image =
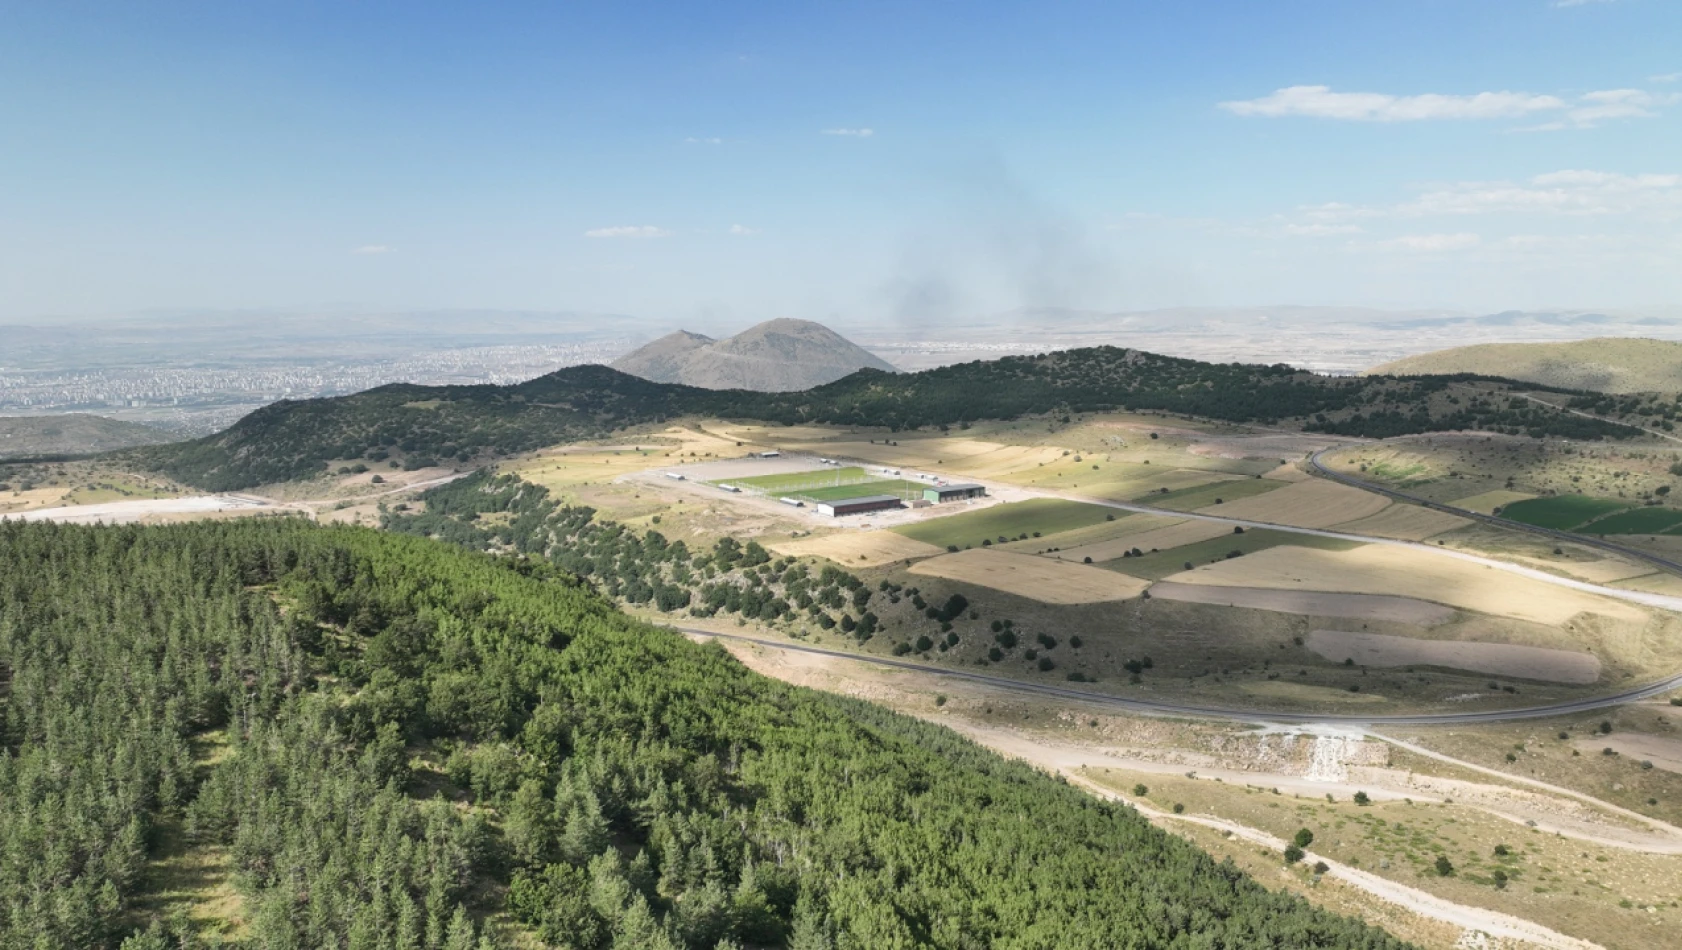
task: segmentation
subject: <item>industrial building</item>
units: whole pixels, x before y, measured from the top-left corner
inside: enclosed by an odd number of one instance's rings
[[[941,503],[974,498],[985,497],[986,493],[984,486],[971,483],[950,484],[927,488],[923,489],[923,499],[932,503]]]
[[[900,498],[890,495],[872,495],[816,503],[816,510],[820,515],[836,517],[902,508],[903,504]]]

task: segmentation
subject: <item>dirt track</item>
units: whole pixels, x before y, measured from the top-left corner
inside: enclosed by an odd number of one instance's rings
[[[1267,832],[1213,816],[1173,815],[1120,795],[1080,774],[1087,768],[1119,768],[1164,775],[1185,773],[1185,764],[1120,754],[1115,750],[1058,745],[1008,729],[982,726],[953,716],[923,714],[1005,756],[1016,758],[1068,778],[1071,782],[1100,797],[1124,801],[1157,824],[1170,827],[1176,823],[1201,825],[1280,852],[1287,843]],[[1600,946],[1508,914],[1454,902],[1398,882],[1309,853],[1306,861],[1326,860],[1329,874],[1373,896],[1430,919],[1501,939],[1522,941],[1551,950],[1601,950]],[[805,656],[791,660],[772,654],[758,654],[750,647],[736,647],[732,651],[751,667],[767,675],[818,688],[834,688],[837,680],[856,687],[861,679],[836,668],[836,663]],[[1353,786],[1295,776],[1203,768],[1198,770],[1199,778],[1276,786],[1283,791],[1318,796],[1329,791],[1352,796]],[[1368,790],[1377,799],[1400,799],[1404,794],[1381,789]],[[1629,846],[1613,840],[1606,843],[1615,846]]]
[[[10,514],[0,514],[0,520],[8,518],[32,522],[44,521],[83,524],[101,523],[111,525],[139,523],[158,516],[187,515],[232,511],[286,510],[274,503],[248,496],[220,495],[203,495],[175,498],[151,499],[27,510]]]

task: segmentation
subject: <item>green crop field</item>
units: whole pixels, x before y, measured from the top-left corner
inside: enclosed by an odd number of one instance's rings
[[[1638,507],[1619,512],[1580,527],[1582,533],[1597,535],[1632,534],[1657,534],[1667,532],[1682,524],[1682,511],[1655,507]]]
[[[1261,494],[1283,487],[1288,483],[1271,479],[1251,478],[1226,480],[1168,492],[1142,495],[1135,499],[1142,504],[1182,511],[1190,511]]]
[[[1286,545],[1336,551],[1348,550],[1361,546],[1360,542],[1289,532],[1252,528],[1241,535],[1233,534],[1153,553],[1147,551],[1140,557],[1120,558],[1101,563],[1103,567],[1148,580],[1158,580],[1183,571],[1187,562],[1198,566],[1222,559],[1235,550],[1247,555],[1272,547]]]
[[[937,546],[979,547],[984,540],[997,543],[1001,537],[1013,540],[1025,533],[1047,535],[1075,529],[1121,517],[1125,514],[1103,506],[1056,499],[1031,499],[1023,502],[996,505],[985,509],[937,518],[891,529],[905,536]]]
[[[1558,530],[1572,530],[1592,520],[1632,507],[1631,502],[1569,494],[1557,496],[1537,498],[1512,503],[1502,509],[1500,516],[1518,522]]]

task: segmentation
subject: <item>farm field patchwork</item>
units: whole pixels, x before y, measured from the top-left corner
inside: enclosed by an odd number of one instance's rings
[[[1419,549],[1390,545],[1363,545],[1339,552],[1316,550],[1295,544],[1198,567],[1170,578],[1183,583],[1398,595],[1448,604],[1462,609],[1561,627],[1581,613],[1596,614],[1613,621],[1643,624],[1649,619],[1646,610],[1627,603]]]
[[[1221,505],[1203,508],[1203,512],[1228,517],[1301,527],[1320,528],[1377,514],[1391,505],[1389,499],[1377,494],[1323,480],[1316,480],[1292,484],[1273,491]]]
[[[973,584],[1049,604],[1082,604],[1124,600],[1138,596],[1148,585],[1144,582],[1115,572],[1036,556],[984,549],[973,549],[917,562],[909,571],[914,574]]]
[[[1233,536],[1232,526],[1221,522],[1199,519],[1167,521],[1157,516],[1134,516],[1153,518],[1153,522],[1141,526],[1144,530],[1129,532],[1108,540],[1059,550],[1053,555],[1061,559],[1082,562],[1089,558],[1096,564],[1123,557],[1125,553],[1136,548],[1147,554],[1159,550],[1169,550],[1215,538]]]
[[[1093,471],[1090,463],[1071,463],[1066,460],[1058,465],[1026,471],[1005,479],[1019,484],[1074,492],[1106,500],[1129,501],[1166,489],[1170,492],[1216,483],[1227,484],[1238,480],[1239,476],[1225,473],[1160,465],[1108,463]]]
[[[1393,504],[1377,514],[1333,525],[1333,530],[1359,534],[1408,540],[1422,540],[1469,525],[1470,520],[1451,514],[1410,504]]]
[[[1501,508],[1500,517],[1534,526],[1558,530],[1572,530],[1595,519],[1632,507],[1631,502],[1605,498],[1598,498],[1581,495],[1561,495],[1551,497],[1535,498],[1511,503]]]
[[[1132,513],[1116,510],[1114,521],[1107,521],[1026,540],[1013,541],[1001,546],[1003,549],[1035,554],[1047,552],[1051,547],[1067,548],[1093,545],[1163,526],[1181,523],[1181,518],[1142,513]]]
[[[1241,559],[1269,549],[1284,546],[1325,551],[1349,551],[1364,546],[1359,542],[1265,529],[1249,529],[1243,534],[1235,534],[1223,525],[1216,525],[1224,529],[1221,536],[1152,553],[1146,548],[1143,556],[1117,558],[1104,563],[1104,567],[1134,576],[1157,580],[1183,573],[1188,562],[1194,566]],[[1231,558],[1232,552],[1239,552],[1240,558]]]
[[[1579,527],[1581,533],[1596,535],[1675,533],[1675,529],[1682,524],[1682,510],[1644,506],[1619,511]]]
[[[1168,492],[1143,495],[1133,500],[1141,503],[1172,510],[1191,511],[1259,495],[1285,487],[1290,483],[1264,478],[1250,478],[1222,481]]]
[[[1115,520],[1123,515],[1104,506],[1057,499],[1031,499],[1020,502],[994,505],[986,508],[932,519],[891,529],[907,537],[937,546],[980,547],[985,540],[990,545],[1002,538],[1013,540],[1024,534],[1032,535],[1037,532],[1044,536]]]

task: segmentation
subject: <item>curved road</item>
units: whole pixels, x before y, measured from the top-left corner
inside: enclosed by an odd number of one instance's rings
[[[1557,540],[1596,548],[1646,563],[1675,574],[1682,575],[1682,564],[1659,556],[1595,537],[1525,524],[1437,502],[1376,484],[1327,468],[1320,459],[1325,453],[1343,449],[1349,446],[1333,446],[1315,452],[1309,458],[1309,467],[1313,474],[1352,487],[1386,496],[1393,499],[1492,525]]]
[[[998,688],[1109,706],[1143,714],[1189,716],[1258,723],[1350,725],[1435,725],[1509,721],[1589,712],[1634,702],[1682,689],[1682,672],[1643,686],[1608,695],[1512,709],[1456,713],[1363,716],[1328,714],[1279,713],[1110,696],[1075,689],[924,665],[920,663],[691,628],[675,628],[686,634],[747,643],[769,648],[849,660],[971,681]],[[1606,587],[1495,559],[1413,541],[1254,521],[1200,512],[1180,511],[1038,488],[1034,493],[1131,511],[1362,542],[1409,547],[1470,561],[1572,589],[1681,612],[1682,598],[1648,592]],[[1500,519],[1374,485],[1324,468],[1320,456],[1348,445],[1328,447],[1309,456],[1312,473],[1353,487],[1481,522],[1610,551],[1682,575],[1682,564],[1609,542]]]
[[[1187,716],[1255,723],[1312,724],[1361,726],[1384,725],[1444,725],[1507,721],[1583,713],[1642,700],[1682,688],[1682,673],[1652,684],[1611,695],[1515,709],[1457,713],[1364,716],[1266,712],[1143,699],[1132,699],[960,670],[940,668],[914,662],[732,634],[678,627],[676,631],[689,635],[751,644],[768,648],[848,660],[969,681],[992,687],[1112,707],[1141,714]]]

